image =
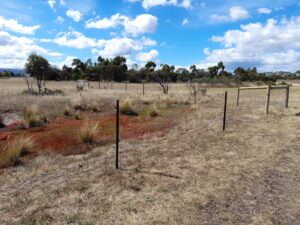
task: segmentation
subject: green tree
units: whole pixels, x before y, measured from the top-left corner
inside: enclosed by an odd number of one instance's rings
[[[49,69],[50,65],[48,61],[45,58],[34,53],[28,56],[27,63],[25,64],[26,72],[31,76],[35,78],[38,88],[40,94],[42,90],[42,86],[45,86],[45,78],[46,74]]]

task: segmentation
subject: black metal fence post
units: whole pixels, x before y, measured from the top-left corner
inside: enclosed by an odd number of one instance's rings
[[[226,120],[227,106],[227,91],[225,91],[224,107],[223,122],[223,131],[225,131],[226,125]]]
[[[116,166],[115,164],[117,170],[119,167],[119,100],[117,100],[116,116]]]

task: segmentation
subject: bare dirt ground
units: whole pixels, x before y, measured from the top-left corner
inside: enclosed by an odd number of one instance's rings
[[[179,116],[177,125],[166,136],[141,140],[122,141],[120,152],[120,170],[114,170],[114,145],[99,147],[83,155],[64,156],[48,153],[24,162],[23,166],[5,169],[0,177],[0,224],[157,224],[272,224],[294,225],[300,222],[300,157],[299,153],[300,139],[300,117],[294,115],[300,112],[300,89],[292,86],[290,98],[290,109],[283,109],[283,92],[277,91],[272,93],[270,115],[264,115],[264,107],[265,95],[264,91],[242,92],[240,108],[235,106],[236,89],[229,89],[228,126],[225,132],[221,131],[223,95],[224,89],[208,89],[208,96],[200,98],[193,113]]]

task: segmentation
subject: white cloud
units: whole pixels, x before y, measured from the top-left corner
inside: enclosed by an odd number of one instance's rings
[[[0,55],[1,67],[8,68],[23,68],[26,62],[28,55],[32,53],[33,52],[44,55],[54,57],[59,57],[63,55],[63,54],[57,52],[53,52],[39,46],[35,44],[33,40],[29,38],[25,37],[20,37],[14,36],[4,31],[0,31]]]
[[[134,3],[137,2],[142,2],[142,5],[144,9],[148,10],[152,8],[152,7],[161,6],[172,6],[181,7],[187,9],[191,9],[192,7],[192,5],[191,0],[181,0],[183,1],[175,0],[128,0],[126,1]]]
[[[229,10],[229,15],[232,20],[235,21],[242,19],[245,19],[249,17],[249,14],[247,10],[239,6],[234,6],[236,7],[231,7]]]
[[[144,46],[154,46],[158,43],[154,40],[149,38],[143,37],[141,40]]]
[[[155,17],[149,14],[143,14],[139,15],[134,19],[130,19],[129,17],[120,15],[119,13],[118,13],[108,18],[89,20],[87,21],[85,27],[87,28],[91,28],[104,29],[113,28],[121,25],[124,26],[125,33],[128,34],[135,36],[146,33],[154,33],[158,24],[158,19]]]
[[[69,67],[73,66],[72,65],[73,59],[77,58],[79,57],[73,56],[67,56],[62,62],[61,60],[59,61],[60,60],[55,61],[51,61],[50,64],[53,65],[58,66],[56,67],[61,68],[65,65]]]
[[[125,20],[124,22],[125,32],[134,36],[137,36],[138,34],[149,33],[154,33],[158,24],[158,19],[155,17],[149,14],[141,14],[143,15],[138,15],[135,19],[131,20]]]
[[[83,16],[81,12],[76,10],[70,9],[68,11],[67,9],[66,15],[72,19],[76,22],[79,22],[80,21],[82,16]]]
[[[56,20],[54,21],[59,24],[60,24],[64,23],[65,19],[61,16],[57,16]]]
[[[50,43],[54,43],[62,46],[80,49],[91,48],[94,55],[100,55],[104,57],[109,57],[107,58],[114,57],[120,55],[125,56],[129,56],[150,46],[156,45],[156,41],[146,37],[142,37],[141,39],[132,39],[127,37],[117,38],[108,39],[108,40],[103,39],[99,39],[87,37],[83,34],[79,32],[74,30],[69,30],[71,31],[59,33],[56,38],[52,40],[50,39],[40,39],[40,42]]]
[[[118,26],[118,25],[122,24],[123,20],[127,19],[127,17],[123,16],[122,16],[118,13],[114,15],[113,15],[109,18],[97,19],[97,18],[94,20],[88,20],[86,23],[85,27],[88,28],[106,29]]]
[[[66,5],[65,1],[64,0],[60,0],[60,5]]]
[[[189,23],[189,21],[186,17],[182,22],[182,26],[188,25]]]
[[[51,9],[54,9],[55,3],[56,5],[56,0],[48,0],[48,3]]]
[[[218,22],[236,21],[249,18],[250,17],[249,12],[244,8],[239,6],[235,6],[230,8],[229,9],[228,15],[224,15],[212,14],[211,17],[212,20]]]
[[[97,47],[101,47],[104,45],[104,41],[102,40],[98,40],[94,38],[91,38],[84,36],[82,33],[72,30],[71,31],[59,33],[58,35],[52,42],[57,44],[61,46],[71,47],[79,49]]]
[[[157,58],[157,57],[159,54],[160,53],[156,50],[152,50],[148,52],[142,52],[138,53],[137,57],[136,55],[137,60],[144,62],[151,61],[152,61]]]
[[[256,66],[263,71],[286,70],[292,71],[298,69],[299,69],[300,53],[299,49],[300,47],[300,16],[289,19],[281,19],[279,22],[274,19],[269,19],[266,24],[258,23],[251,23],[241,26],[241,29],[237,30],[230,30],[226,32],[224,36],[213,36],[212,41],[221,43],[224,47],[220,49],[216,49],[208,53],[205,62],[214,63],[219,61],[223,61],[228,65],[233,67],[240,66]]]
[[[268,14],[272,13],[272,10],[268,8],[259,8],[258,11],[259,14]]]
[[[0,30],[5,30],[12,31],[17,33],[26,34],[30,34],[30,35],[34,34],[36,30],[40,28],[40,26],[39,25],[31,26],[25,26],[21,24],[16,20],[12,19],[5,19],[4,17],[0,16]]]

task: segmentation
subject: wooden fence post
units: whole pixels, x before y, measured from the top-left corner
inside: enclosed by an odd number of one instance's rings
[[[239,102],[240,92],[240,88],[238,86],[237,99],[237,106],[239,106]]]
[[[115,166],[117,170],[119,167],[119,100],[117,100],[116,116],[116,159],[115,164],[116,162]]]
[[[286,89],[286,95],[285,104],[285,108],[288,108],[289,106],[289,96],[290,86],[288,85]]]
[[[111,89],[113,89],[113,82],[111,82]]]
[[[127,94],[127,80],[125,83],[125,88]]]
[[[143,83],[143,97],[145,94],[145,85],[143,81],[142,85]]]
[[[197,104],[197,90],[194,90],[194,104]]]
[[[226,121],[227,107],[227,91],[225,91],[224,107],[223,120],[223,131],[225,131],[226,125]]]
[[[269,105],[270,101],[271,87],[269,84],[267,88],[266,104],[265,110],[265,114],[268,114],[269,112]]]
[[[101,88],[101,81],[99,79],[99,91]]]

